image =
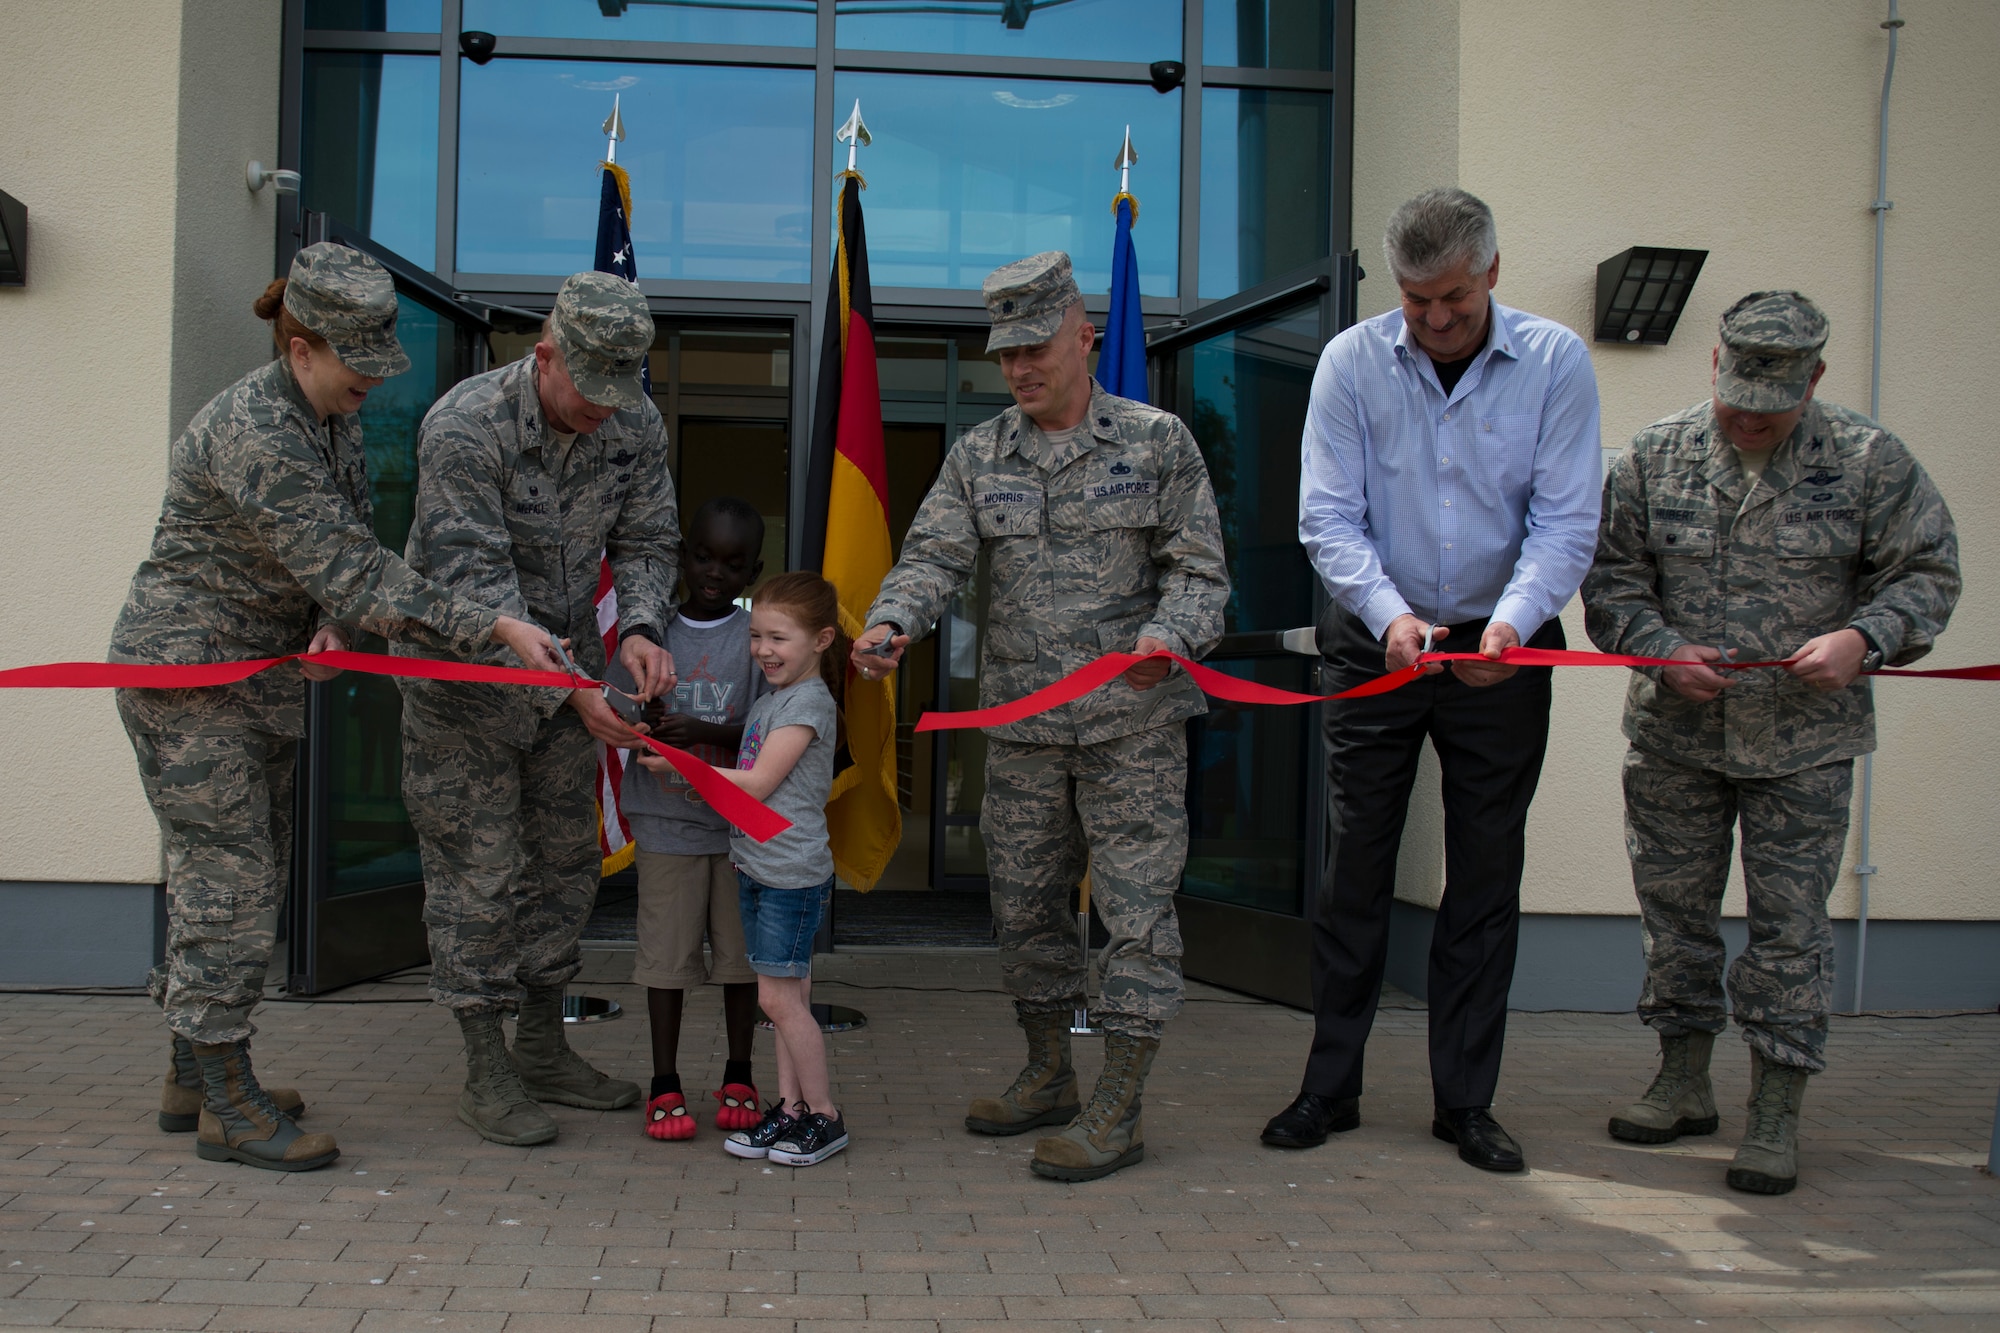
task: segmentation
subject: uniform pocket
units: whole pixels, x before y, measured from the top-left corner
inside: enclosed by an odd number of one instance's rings
[[[1858,555],[1861,543],[1860,523],[1785,523],[1781,520],[1774,530],[1773,549],[1781,558],[1804,559],[1844,559]]]
[[[994,538],[1032,535],[1039,533],[1043,526],[1043,493],[1037,489],[1009,487],[975,491],[972,497],[976,529],[982,537]]]
[[[1035,637],[1031,630],[1010,623],[989,621],[985,635],[985,652],[988,657],[1013,661],[1033,661],[1037,656],[1037,646]]]
[[[1125,529],[1149,529],[1159,525],[1160,501],[1156,494],[1124,495],[1096,498],[1087,493],[1084,499],[1084,525],[1095,532]]]
[[[1675,524],[1656,524],[1649,527],[1646,546],[1649,551],[1659,555],[1706,559],[1714,556],[1717,538],[1715,529]]]

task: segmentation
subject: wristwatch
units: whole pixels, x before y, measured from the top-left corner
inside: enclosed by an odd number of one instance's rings
[[[1847,626],[1864,639],[1865,649],[1859,669],[1862,674],[1872,673],[1881,669],[1884,663],[1884,653],[1870,634],[1858,625]]]

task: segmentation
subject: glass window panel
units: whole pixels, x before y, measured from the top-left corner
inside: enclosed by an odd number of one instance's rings
[[[1297,536],[1299,451],[1313,376],[1322,346],[1316,302],[1273,319],[1243,327],[1181,350],[1174,366],[1176,406],[1202,449],[1216,494],[1232,588],[1225,619],[1228,632],[1285,630],[1313,623],[1313,574]]]
[[[306,0],[304,26],[309,29],[412,32],[438,32],[440,25],[440,0]]]
[[[684,385],[759,388],[784,388],[790,385],[790,335],[780,331],[688,330],[680,335],[680,380]]]
[[[1237,705],[1211,699],[1209,714],[1190,720],[1187,800],[1190,818],[1188,857],[1180,890],[1189,895],[1292,916],[1303,916],[1303,858],[1306,830],[1306,746],[1317,733],[1286,709]],[[1309,659],[1297,656],[1234,660],[1212,659],[1206,664],[1232,676],[1292,691],[1309,692]]]
[[[1182,57],[1182,5],[1164,0],[951,0],[837,0],[836,46],[845,49],[1151,62]]]
[[[376,241],[428,270],[435,263],[439,78],[437,57],[344,52],[307,52],[303,87],[301,185],[303,206],[359,228]]]
[[[1334,41],[1334,6],[1326,0],[1206,0],[1203,31],[1203,63],[1209,65],[1329,71],[1333,69]]]
[[[421,881],[417,843],[401,799],[400,696],[392,680],[346,673],[330,683],[329,741],[332,896]],[[399,295],[398,338],[413,362],[410,372],[386,380],[370,393],[360,413],[376,537],[389,549],[402,552],[412,520],[418,431],[423,415],[456,378],[458,325],[427,307]],[[368,634],[353,646],[364,651],[386,651],[384,641]]]
[[[786,569],[789,456],[789,429],[784,421],[705,419],[683,415],[678,425],[681,442],[676,490],[683,516],[692,516],[703,503],[722,495],[748,500],[764,518],[766,526],[762,557],[767,576]]]
[[[618,158],[632,176],[632,225],[640,277],[804,283],[808,281],[813,73],[803,70],[501,59],[482,67],[463,62],[458,267],[462,272],[567,274],[591,266],[604,138],[597,132],[617,93],[627,134]]]
[[[501,35],[600,39],[604,40],[795,46],[813,46],[816,37],[815,0],[564,0],[465,0],[462,28]]]
[[[1331,133],[1332,98],[1324,94],[1253,89],[1204,89],[1201,183],[1200,299],[1217,300],[1327,257],[1329,250]]]
[[[1132,174],[1132,191],[1143,203],[1135,235],[1142,295],[1171,296],[1177,293],[1180,92],[1162,96],[1148,86],[847,72],[837,79],[835,103],[841,117],[858,97],[874,140],[859,162],[870,188],[864,197],[872,281],[878,286],[978,289],[987,272],[1043,249],[1069,251],[1078,283],[1086,294],[1108,293],[1118,174],[1111,166],[1128,123],[1141,161]]]

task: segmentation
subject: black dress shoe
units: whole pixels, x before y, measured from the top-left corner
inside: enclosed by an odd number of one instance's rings
[[[1481,1169],[1496,1172],[1518,1172],[1525,1169],[1525,1162],[1518,1144],[1493,1118],[1489,1108],[1480,1107],[1453,1110],[1435,1109],[1432,1131],[1435,1138],[1457,1144],[1460,1160]]]
[[[1302,1092],[1286,1109],[1268,1122],[1261,1135],[1261,1141],[1268,1146],[1301,1149],[1319,1146],[1325,1142],[1329,1134],[1351,1130],[1359,1126],[1358,1098],[1333,1098]]]

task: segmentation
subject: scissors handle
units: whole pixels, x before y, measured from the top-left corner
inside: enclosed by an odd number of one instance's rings
[[[1419,655],[1428,654],[1433,650],[1437,627],[1434,622],[1428,626]]]
[[[581,675],[559,637],[552,631],[547,631],[552,649],[565,671],[573,677]]]

